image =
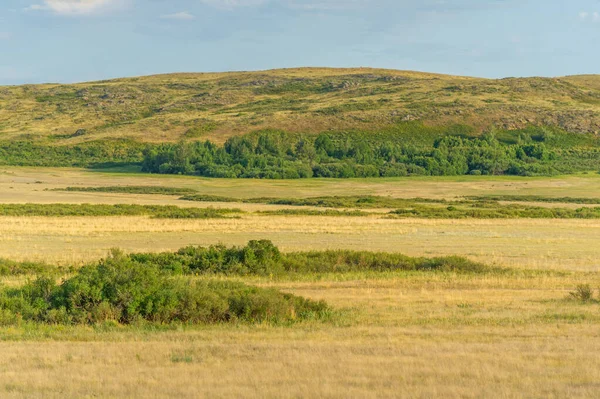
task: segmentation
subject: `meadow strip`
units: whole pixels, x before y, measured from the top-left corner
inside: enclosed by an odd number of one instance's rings
[[[106,204],[0,204],[0,216],[25,217],[41,216],[48,217],[70,217],[77,216],[81,217],[88,216],[96,217],[117,216],[148,216],[159,219],[204,219],[225,218],[228,214],[243,213],[238,209],[193,208],[180,208],[175,206],[157,205],[145,205],[123,204],[108,205]]]
[[[60,188],[49,190],[50,191],[81,192],[113,193],[134,194],[170,195],[174,195],[176,196],[192,194],[198,192],[194,189],[159,186],[115,186],[93,187],[79,187],[71,186],[73,187]]]

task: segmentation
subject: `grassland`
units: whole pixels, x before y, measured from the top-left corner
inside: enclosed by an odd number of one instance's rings
[[[320,69],[311,68],[217,74],[178,74],[131,78],[67,85],[53,84],[0,87],[0,139],[44,139],[61,144],[73,144],[85,141],[124,138],[147,142],[175,141],[181,139],[209,139],[221,143],[228,137],[266,128],[280,129],[291,132],[316,133],[327,131],[359,130],[376,132],[402,121],[419,121],[436,126],[448,126],[458,123],[472,126],[479,130],[495,126],[505,129],[521,128],[527,125],[546,125],[557,126],[571,132],[600,133],[600,79],[596,76],[579,76],[556,78],[501,79],[493,80],[390,70],[362,69]]]
[[[252,326],[220,326],[155,330],[108,327],[34,328],[0,328],[2,356],[0,391],[3,397],[121,397],[125,396],[172,397],[220,396],[225,397],[273,397],[326,396],[397,397],[399,392],[410,392],[411,397],[441,396],[450,398],[477,397],[596,397],[598,377],[598,305],[566,300],[569,288],[583,281],[598,285],[597,276],[573,275],[529,277],[507,276],[465,276],[397,274],[393,275],[348,275],[342,282],[325,275],[320,281],[272,281],[257,278],[253,283],[325,301],[346,313],[346,318],[335,324],[309,322],[288,327],[266,325]]]
[[[574,197],[597,198],[600,192],[600,176],[591,174],[552,178],[474,177],[339,180],[317,179],[309,181],[254,181],[108,173],[69,169],[3,168],[0,174],[0,203],[34,203],[47,204],[64,203],[169,205],[183,207],[239,208],[249,214],[240,219],[208,220],[158,220],[145,217],[59,217],[3,217],[0,232],[0,256],[18,260],[42,260],[64,264],[78,264],[105,256],[113,246],[136,252],[173,250],[188,245],[207,245],[221,242],[240,245],[252,239],[270,239],[285,251],[300,251],[308,249],[349,249],[400,252],[413,256],[433,256],[462,255],[474,260],[510,267],[564,269],[596,271],[599,267],[597,245],[600,235],[600,227],[596,220],[541,220],[519,219],[495,220],[426,220],[413,218],[393,220],[384,219],[378,212],[366,217],[339,216],[333,217],[272,214],[268,216],[253,213],[291,209],[313,210],[321,208],[239,203],[212,203],[181,201],[171,195],[46,191],[73,186],[75,181],[80,187],[136,186],[152,186],[190,189],[209,195],[243,198],[266,196],[306,198],[327,195],[370,194],[400,198],[422,197],[438,200],[453,200],[468,195],[516,195],[533,194],[551,198]],[[579,204],[539,203],[544,206],[581,207]]]
[[[596,220],[563,219],[433,220],[419,218],[385,219],[388,208],[365,208],[366,216],[357,217],[344,214],[349,208],[222,202],[181,201],[175,192],[191,192],[240,200],[263,197],[286,198],[374,195],[395,199],[424,198],[431,201],[456,201],[468,196],[495,196],[504,203],[520,202],[551,207],[582,207],[565,198],[586,199],[591,207],[600,196],[600,174],[585,174],[547,178],[492,177],[461,177],[287,181],[237,180],[113,173],[73,169],[0,168],[0,204],[130,204],[192,208],[240,208],[244,213],[240,219],[153,219],[146,216],[80,217],[0,216],[0,256],[7,271],[0,279],[2,287],[22,288],[31,276],[13,275],[15,261],[39,261],[63,267],[58,271],[70,278],[74,267],[106,257],[113,246],[128,252],[169,252],[188,245],[244,245],[251,239],[271,239],[286,255],[311,250],[361,250],[430,257],[459,255],[491,267],[477,272],[394,270],[356,270],[320,273],[217,275],[216,280],[274,289],[328,304],[337,314],[329,320],[304,320],[293,324],[139,325],[126,326],[110,323],[79,325],[0,324],[0,396],[8,398],[149,397],[311,397],[519,398],[597,397],[600,365],[600,292],[600,223]],[[594,301],[583,302],[569,297],[577,286],[588,284],[594,289]],[[69,187],[97,187],[97,191],[57,191]],[[338,212],[335,216],[315,215],[319,210]],[[291,210],[305,211],[307,215],[285,215]],[[24,272],[38,272],[38,265],[29,265]]]

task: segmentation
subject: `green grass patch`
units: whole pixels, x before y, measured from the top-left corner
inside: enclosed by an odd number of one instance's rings
[[[243,212],[238,209],[191,208],[182,208],[175,206],[145,205],[119,204],[114,205],[100,204],[0,204],[0,216],[14,216],[18,217],[37,216],[54,217],[87,216],[101,217],[110,216],[149,216],[153,218],[189,218],[200,219],[225,218],[229,215]]]
[[[480,201],[496,201],[529,202],[560,203],[589,204],[600,204],[600,198],[565,197],[552,197],[533,195],[489,195],[485,196],[470,196],[465,198]]]
[[[527,206],[515,204],[505,205],[501,205],[496,203],[476,202],[467,206],[458,206],[436,207],[419,204],[415,204],[409,207],[398,209],[389,213],[394,217],[411,218],[452,219],[518,219],[522,218],[543,219],[596,219],[600,218],[600,207],[590,208],[587,207],[575,209],[563,208],[550,208]]]
[[[0,276],[11,276],[32,275],[53,272],[57,272],[63,269],[54,266],[39,262],[17,262],[6,259],[0,258]]]
[[[415,203],[449,203],[444,200],[437,200],[421,198],[406,199],[378,196],[331,196],[300,198],[275,198],[267,197],[244,199],[238,199],[229,197],[198,194],[182,196],[181,200],[203,202],[232,202],[275,205],[302,206],[324,207],[331,208],[362,208],[366,209],[387,208],[394,208],[404,206]]]
[[[113,193],[138,194],[147,194],[170,195],[186,195],[196,193],[196,190],[185,188],[179,188],[156,186],[107,186],[105,187],[70,187],[53,189],[48,191],[84,192]]]
[[[575,219],[595,219],[600,218],[600,207],[584,207],[575,209],[555,207],[549,208],[519,204],[500,204],[496,199],[505,200],[503,196],[485,197],[469,197],[469,199],[453,201],[421,198],[405,199],[376,196],[332,196],[328,197],[297,198],[255,198],[238,200],[226,197],[210,197],[214,200],[220,198],[225,202],[233,202],[256,203],[276,205],[323,207],[330,208],[351,208],[360,209],[397,208],[388,214],[392,217],[447,219],[498,219],[502,218]],[[270,214],[294,214],[310,216],[327,215],[326,211],[321,212],[309,210],[296,211],[289,210],[262,212]],[[352,211],[331,211],[330,216],[364,216],[369,214]],[[203,195],[191,195],[180,198],[189,201],[205,201],[207,197]]]
[[[258,212],[259,214],[269,216],[319,216],[342,217],[363,217],[371,215],[369,213],[357,210],[337,210],[333,209],[321,210],[299,209],[279,209],[281,210],[263,211]]]

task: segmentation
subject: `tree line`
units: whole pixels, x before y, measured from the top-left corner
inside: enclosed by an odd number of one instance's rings
[[[162,145],[144,150],[143,171],[151,173],[195,175],[209,177],[240,178],[292,179],[318,177],[332,178],[373,177],[392,177],[418,175],[522,175],[554,174],[559,172],[552,164],[558,158],[557,153],[542,142],[528,141],[509,145],[501,143],[493,134],[486,134],[479,138],[465,138],[457,136],[439,137],[432,146],[418,146],[389,141],[371,140],[367,138],[338,137],[324,133],[317,136],[301,136],[294,138],[280,132],[263,132],[255,135],[232,137],[221,147],[209,141]]]

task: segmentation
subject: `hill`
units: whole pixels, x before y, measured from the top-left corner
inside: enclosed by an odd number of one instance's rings
[[[469,125],[480,131],[493,126],[507,130],[518,129],[530,125],[556,126],[570,132],[600,134],[600,76],[576,76],[557,78],[510,78],[495,80],[380,69],[344,69],[302,68],[254,72],[208,73],[162,75],[74,84],[49,84],[0,87],[0,140],[39,140],[68,145],[111,138],[128,138],[147,143],[174,142],[183,138],[206,139],[222,144],[229,137],[267,128],[306,133],[350,130],[373,131],[404,121],[420,121],[430,126]]]

